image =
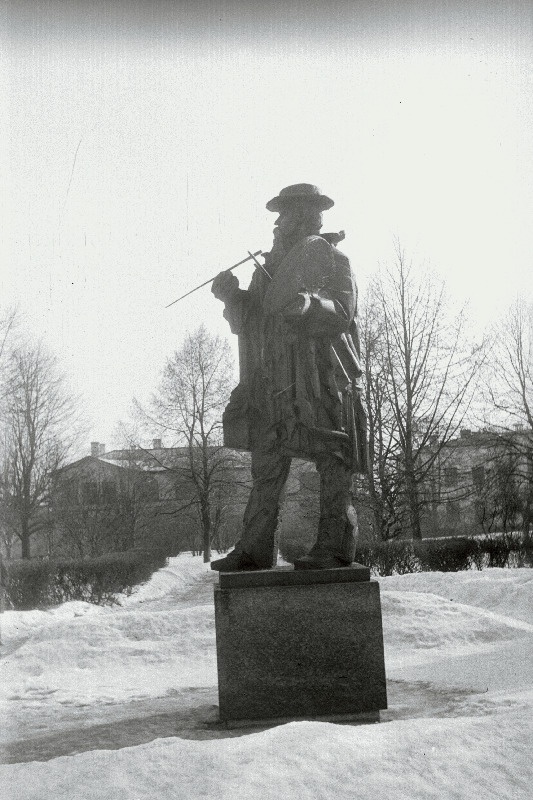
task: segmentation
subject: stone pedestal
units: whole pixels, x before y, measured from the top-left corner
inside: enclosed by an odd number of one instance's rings
[[[379,719],[379,710],[387,708],[381,611],[378,582],[370,580],[368,568],[356,564],[342,569],[295,571],[289,568],[251,572],[220,573],[219,585],[215,589],[215,607],[220,720],[229,723],[264,721],[281,719],[353,718],[360,714],[365,719]]]

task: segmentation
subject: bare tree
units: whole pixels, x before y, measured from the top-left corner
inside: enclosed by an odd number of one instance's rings
[[[533,303],[519,298],[509,310],[505,317],[494,326],[491,333],[491,348],[490,359],[487,363],[487,391],[491,406],[500,413],[502,430],[516,428],[533,431]]]
[[[443,285],[430,272],[416,273],[400,245],[396,243],[394,264],[384,269],[372,284],[367,300],[366,319],[367,330],[363,332],[367,358],[366,395],[371,435],[371,450],[374,460],[370,484],[381,520],[381,532],[408,531],[414,539],[421,538],[421,510],[432,502],[430,488],[435,467],[443,455],[445,446],[459,431],[473,397],[481,352],[466,345],[465,314],[450,315]]]
[[[173,472],[180,502],[173,513],[184,514],[193,510],[197,517],[202,535],[204,562],[210,562],[211,542],[219,539],[223,513],[231,487],[230,465],[231,457],[223,447],[222,436],[222,414],[234,382],[233,358],[227,341],[209,334],[205,327],[201,327],[187,336],[182,347],[167,359],[158,391],[154,394],[147,410],[136,404],[145,422],[163,434],[172,435],[175,445],[186,447],[187,459],[184,465],[164,466]]]
[[[7,444],[5,437],[1,444],[0,457],[0,562],[3,553],[8,561],[13,557],[13,553],[17,537],[17,523],[13,508],[9,491],[9,462],[7,454]]]
[[[4,396],[2,400],[2,417],[5,435],[3,474],[3,492],[7,516],[21,542],[23,558],[29,558],[31,537],[49,524],[47,505],[52,474],[64,460],[74,442],[77,431],[76,422],[76,404],[66,385],[64,377],[59,373],[56,360],[39,345],[17,345],[9,355],[5,373]]]
[[[486,403],[490,411],[489,421],[493,435],[495,474],[502,471],[502,460],[512,485],[518,493],[524,533],[528,533],[533,519],[533,303],[518,298],[503,318],[495,324],[491,332],[491,351],[484,370]]]
[[[0,415],[0,542],[7,558],[11,558],[15,540],[15,527],[8,489],[8,437],[4,417]],[[8,309],[1,314],[0,319],[0,410],[5,399],[8,382],[6,374],[8,362],[8,356],[17,324],[17,314],[15,309]]]
[[[6,354],[8,353],[9,345],[13,337],[17,323],[17,313],[16,309],[12,308],[3,312],[2,316],[0,318],[0,369],[5,368]]]
[[[397,505],[399,486],[396,464],[397,442],[397,427],[391,403],[388,402],[388,380],[389,374],[385,341],[385,329],[382,308],[377,302],[379,285],[376,281],[372,281],[367,291],[360,317],[361,346],[364,368],[364,396],[367,415],[369,455],[368,465],[367,492],[363,489],[360,499],[362,503],[368,502],[373,520],[374,533],[381,539],[386,540],[392,538],[400,532]]]

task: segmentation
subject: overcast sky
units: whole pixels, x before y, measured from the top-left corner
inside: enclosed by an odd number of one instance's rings
[[[532,296],[533,164],[533,2],[358,1],[168,2],[13,0],[2,5],[1,89],[3,110],[0,123],[2,170],[1,305],[17,304],[30,330],[57,353],[75,391],[82,396],[92,421],[88,438],[113,445],[116,422],[127,417],[131,398],[154,389],[165,359],[202,320],[214,332],[230,336],[221,309],[207,288],[165,311],[165,304],[253,250],[271,248],[274,215],[266,211],[264,203],[290,182],[316,182],[336,203],[325,215],[324,230],[346,229],[345,249],[362,286],[380,262],[392,259],[392,238],[397,235],[415,261],[431,263],[445,278],[458,303],[468,298],[475,324],[485,326],[520,294]],[[253,270],[245,265],[238,273],[245,286]]]

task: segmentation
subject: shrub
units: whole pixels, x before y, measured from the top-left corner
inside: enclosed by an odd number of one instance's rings
[[[520,566],[533,567],[533,536],[529,533],[524,535],[522,541],[522,548],[520,552],[521,562]]]
[[[488,567],[505,567],[508,565],[511,551],[511,545],[509,535],[500,536],[494,535],[484,539],[482,544],[484,551],[489,555]]]
[[[83,560],[31,561],[24,560],[13,562],[5,568],[4,587],[7,603],[12,608],[22,610],[49,607],[67,601],[80,600],[97,604],[112,604],[117,602],[117,596],[122,593],[130,594],[135,586],[146,582],[156,570],[165,565],[166,557],[161,554],[134,550]]]
[[[472,565],[474,555],[479,551],[479,545],[474,539],[462,538],[434,540],[424,540],[415,542],[415,554],[419,560],[422,571],[431,571],[454,572],[468,569]]]
[[[520,532],[510,532],[512,533],[497,534],[487,537],[482,541],[482,546],[484,550],[488,555],[488,566],[492,567],[529,566],[533,566],[533,544],[531,537]]]
[[[412,543],[406,540],[391,540],[357,547],[355,558],[357,562],[369,567],[371,571],[381,576],[386,576],[394,574],[403,574],[417,571],[417,563],[414,555]]]
[[[483,542],[476,539],[471,540],[474,544],[471,551],[470,560],[470,567],[478,570],[482,570],[486,566],[488,562],[488,558],[486,553],[483,547]]]
[[[15,609],[28,610],[42,607],[46,604],[52,605],[56,602],[52,599],[53,579],[53,568],[51,562],[35,561],[21,561],[3,565],[2,578],[2,585],[4,590],[7,606]]]
[[[509,558],[507,564],[509,566],[519,566],[517,567],[531,566],[532,543],[527,536],[520,532],[505,533],[503,537],[509,549]]]

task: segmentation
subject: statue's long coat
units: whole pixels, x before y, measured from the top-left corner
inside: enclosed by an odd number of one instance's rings
[[[352,467],[353,471],[364,472],[366,468],[366,424],[360,396],[361,371],[357,327],[357,290],[347,257],[320,236],[309,236],[297,243],[277,265],[267,261],[271,279],[258,268],[247,291],[240,290],[226,305],[225,315],[233,332],[239,335],[240,381],[224,414],[224,434],[226,447],[252,450],[265,431],[274,432],[281,446],[290,455],[314,461],[323,452],[335,453]],[[301,318],[288,318],[287,308],[298,299],[299,291],[311,295],[311,306]]]

